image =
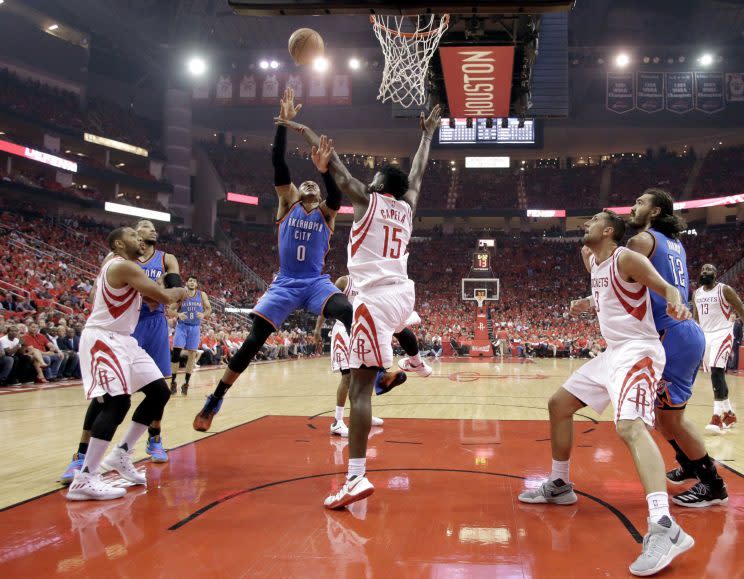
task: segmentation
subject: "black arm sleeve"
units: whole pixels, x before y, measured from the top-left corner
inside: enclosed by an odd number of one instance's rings
[[[169,289],[174,288],[183,287],[183,283],[181,278],[179,274],[175,273],[166,273],[164,277],[164,287]]]
[[[274,176],[275,186],[282,186],[291,184],[289,169],[286,163],[285,158],[287,135],[287,128],[283,126],[277,126],[276,134],[272,148],[272,164],[274,168]]]
[[[321,173],[322,177],[327,193],[326,202],[326,206],[335,211],[339,211],[341,204],[342,194],[338,186],[328,170],[324,173]]]

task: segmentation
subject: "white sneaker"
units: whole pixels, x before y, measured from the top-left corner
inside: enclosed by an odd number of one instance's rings
[[[69,487],[67,495],[67,499],[72,501],[93,500],[110,500],[120,498],[126,494],[126,490],[122,488],[113,487],[102,480],[98,474],[85,473],[81,471],[76,471],[75,476]]]
[[[347,480],[343,486],[336,494],[328,496],[324,502],[324,506],[329,509],[340,509],[350,504],[363,499],[373,494],[374,490],[374,486],[365,476],[359,477],[357,476]]]
[[[371,426],[381,426],[384,424],[384,420],[378,417],[373,416],[371,420]]]
[[[135,484],[146,484],[146,476],[135,468],[132,462],[131,457],[133,453],[133,449],[126,451],[117,446],[102,462],[102,466],[110,470],[115,470],[125,479]]]
[[[347,438],[349,433],[348,428],[343,421],[335,421],[330,427],[330,431],[331,435],[335,435]]]
[[[405,357],[399,360],[398,364],[401,370],[408,372],[414,372],[423,377],[427,377],[432,374],[432,369],[423,359],[419,365],[413,365],[411,362],[409,357]]]

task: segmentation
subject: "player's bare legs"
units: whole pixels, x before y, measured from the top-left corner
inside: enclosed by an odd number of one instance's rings
[[[675,440],[686,456],[692,460],[698,459],[704,456],[707,452],[703,439],[697,432],[693,424],[684,416],[684,411],[674,410],[663,410],[659,409],[656,414],[657,420],[656,428],[668,440]]]
[[[663,459],[658,447],[648,431],[646,424],[639,418],[633,420],[620,420],[617,424],[617,433],[625,443],[630,451],[646,494],[657,493],[666,494],[666,485]]]
[[[552,457],[554,461],[566,461],[570,459],[573,440],[573,414],[585,406],[580,400],[563,388],[559,388],[551,397],[548,404],[550,419]]]

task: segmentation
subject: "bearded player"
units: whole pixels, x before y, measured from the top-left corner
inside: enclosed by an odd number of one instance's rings
[[[232,358],[213,394],[209,395],[204,406],[194,419],[193,428],[198,431],[206,431],[210,426],[214,416],[221,408],[225,394],[243,372],[272,333],[280,328],[288,316],[296,309],[303,308],[315,314],[340,320],[347,328],[351,328],[352,310],[350,303],[322,271],[341,201],[341,192],[332,182],[325,200],[321,200],[319,187],[315,182],[305,181],[298,187],[293,184],[285,159],[286,145],[286,126],[278,125],[272,151],[272,160],[275,176],[275,188],[279,202],[276,219],[279,230],[279,250],[280,272],[252,311],[253,325],[250,333],[239,350]],[[280,119],[291,122],[303,105],[295,105],[293,91],[287,88],[281,100]]]
[[[324,136],[320,138],[308,127],[279,118],[275,119],[278,124],[288,126],[301,133],[312,146],[325,182],[334,181],[351,200],[354,210],[354,220],[348,246],[347,268],[359,292],[354,303],[354,323],[351,335],[350,358],[351,377],[349,392],[351,406],[349,434],[349,465],[346,480],[339,492],[326,498],[324,503],[327,508],[338,509],[371,495],[375,488],[366,477],[366,447],[371,424],[371,395],[376,377],[380,371],[390,367],[393,360],[392,339],[394,334],[403,330],[414,309],[415,295],[414,284],[407,275],[408,244],[412,233],[413,217],[418,202],[422,178],[428,158],[432,136],[440,121],[440,107],[436,105],[427,119],[421,114],[420,122],[423,134],[409,176],[395,166],[387,166],[377,173],[369,187],[353,178],[332,147],[332,143]]]

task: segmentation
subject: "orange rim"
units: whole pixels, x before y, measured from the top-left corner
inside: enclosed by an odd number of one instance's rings
[[[406,38],[416,38],[414,37],[425,38],[434,35],[444,23],[446,26],[449,22],[449,14],[442,14],[439,25],[426,32],[413,32],[415,33],[401,32],[387,27],[382,23],[377,21],[375,15],[370,15],[370,21],[373,27],[377,27],[394,36],[398,36]]]

